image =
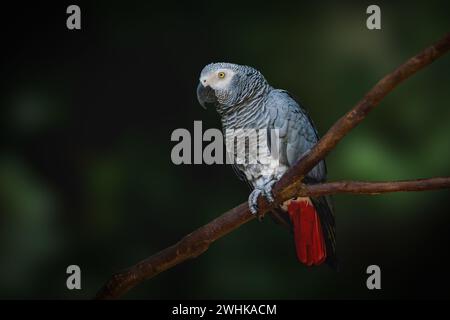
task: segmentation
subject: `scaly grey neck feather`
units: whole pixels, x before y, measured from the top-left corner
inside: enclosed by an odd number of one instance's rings
[[[224,131],[228,128],[234,129],[241,128],[255,128],[253,129],[262,128],[266,123],[266,119],[268,119],[268,112],[265,105],[265,101],[268,94],[272,89],[269,85],[265,84],[266,85],[246,88],[244,97],[251,97],[249,98],[243,98],[236,104],[228,108],[225,106],[218,106],[217,110],[221,117],[223,129]]]

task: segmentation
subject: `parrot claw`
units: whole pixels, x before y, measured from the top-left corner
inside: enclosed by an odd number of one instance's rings
[[[254,189],[250,194],[248,200],[248,205],[250,210],[253,215],[257,215],[258,211],[258,203],[257,205],[258,197],[264,192],[260,189]]]
[[[271,180],[273,181],[270,181],[264,185],[264,191],[263,189],[264,195],[269,203],[273,203],[275,201],[273,196],[272,189],[273,185],[278,181],[275,180]]]
[[[261,188],[257,188],[253,190],[249,196],[248,201],[248,205],[250,210],[253,215],[257,215],[260,222],[264,218],[264,214],[258,214],[258,199],[260,195],[264,195],[265,199],[266,198],[269,203],[273,203],[275,201],[272,193],[272,189],[273,185],[277,182],[276,180],[272,180],[267,183]]]

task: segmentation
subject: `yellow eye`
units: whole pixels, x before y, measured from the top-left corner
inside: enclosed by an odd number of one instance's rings
[[[225,73],[223,72],[219,72],[218,75],[219,78],[224,78],[225,77]]]

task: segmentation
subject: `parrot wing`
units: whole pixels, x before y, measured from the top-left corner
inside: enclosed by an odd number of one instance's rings
[[[311,119],[306,111],[297,100],[285,90],[273,90],[268,100],[268,106],[270,117],[270,122],[269,129],[279,129],[279,155],[280,163],[290,167],[316,144],[319,139],[318,133]],[[311,198],[314,209],[320,219],[320,224],[323,236],[326,246],[326,260],[328,264],[337,269],[337,263],[335,251],[335,224],[334,213],[330,196],[323,197]],[[327,173],[325,161],[321,161],[305,176],[304,183],[314,183],[325,181]],[[304,223],[305,217],[300,217],[300,224],[296,224],[293,219],[294,234],[300,234],[306,230],[300,230]],[[296,245],[298,250],[305,244],[302,238]],[[306,261],[301,261],[307,264],[311,262],[309,256]],[[269,143],[269,148],[273,147]]]
[[[293,166],[296,162],[299,159],[313,147],[319,141],[319,135],[311,119],[305,109],[285,90],[274,90],[269,99],[268,104],[270,119],[269,129],[279,129],[279,137],[280,163],[289,167]],[[307,177],[317,181],[322,181],[326,179],[326,166],[324,161],[322,161],[308,173]]]

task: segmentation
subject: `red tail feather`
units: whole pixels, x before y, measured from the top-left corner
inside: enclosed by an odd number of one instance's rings
[[[319,217],[313,205],[305,199],[306,200],[292,200],[288,206],[288,212],[294,228],[294,234],[297,256],[301,262],[308,266],[315,265],[319,265],[325,261],[326,257],[326,247],[321,226]]]

